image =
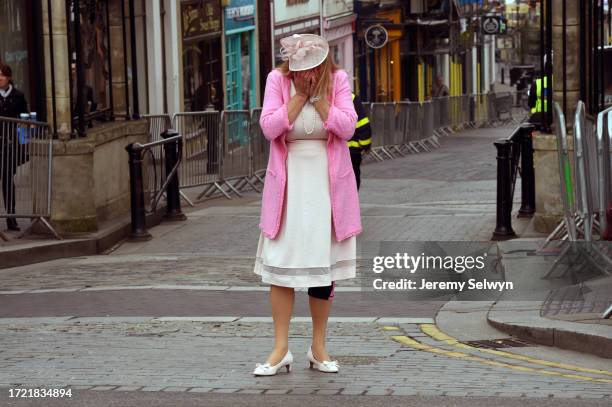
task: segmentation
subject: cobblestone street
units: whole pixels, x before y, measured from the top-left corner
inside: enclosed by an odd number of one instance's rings
[[[157,401],[164,405],[263,405],[266,396],[277,396],[276,401],[330,405],[325,396],[336,395],[336,402],[363,406],[354,396],[371,396],[366,405],[491,405],[542,406],[609,405],[612,394],[612,363],[592,356],[577,361],[576,353],[530,344],[531,357],[517,357],[470,348],[457,349],[452,341],[430,334],[438,311],[445,302],[432,299],[416,302],[363,298],[359,292],[360,279],[340,283],[329,327],[329,353],[340,362],[341,372],[335,376],[309,370],[306,353],[311,340],[306,295],[298,292],[289,343],[296,361],[290,374],[256,378],[251,373],[256,362],[264,360],[274,340],[266,288],[252,271],[257,243],[260,195],[250,193],[244,199],[231,201],[219,200],[205,208],[191,209],[186,222],[163,223],[150,231],[155,239],[142,243],[124,243],[107,255],[65,259],[0,271],[0,405],[62,405],[53,401],[8,399],[8,388],[71,387],[78,405],[137,405]],[[464,240],[488,241],[495,226],[495,151],[492,141],[509,134],[509,128],[470,130],[444,138],[439,150],[363,166],[361,196],[364,231],[357,241],[399,240],[424,241]]]

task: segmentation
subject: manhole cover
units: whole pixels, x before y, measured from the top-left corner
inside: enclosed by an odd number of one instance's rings
[[[462,342],[464,344],[478,348],[497,349],[504,348],[521,347],[525,347],[534,346],[534,344],[520,339],[508,338],[504,338],[502,339],[472,341]]]

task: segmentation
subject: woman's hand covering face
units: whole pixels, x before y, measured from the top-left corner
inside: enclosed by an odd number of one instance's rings
[[[306,76],[306,72],[299,71],[294,73],[293,72],[293,77],[294,85],[296,89],[296,92],[303,95],[310,96],[310,79]]]

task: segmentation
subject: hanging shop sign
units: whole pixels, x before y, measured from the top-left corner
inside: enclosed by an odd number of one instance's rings
[[[255,24],[255,5],[254,0],[230,0],[225,8],[224,19],[224,27],[225,31],[232,31],[254,26]]]
[[[185,1],[181,2],[182,33],[183,39],[187,39],[217,32],[221,30],[221,13],[218,1],[211,1],[193,0],[191,1]]]
[[[483,34],[490,35],[504,34],[506,31],[506,25],[503,19],[499,16],[486,16],[482,18],[482,22],[481,26]]]
[[[365,41],[368,46],[375,49],[381,48],[386,45],[389,36],[387,30],[383,26],[379,25],[373,25],[368,28],[365,32]]]

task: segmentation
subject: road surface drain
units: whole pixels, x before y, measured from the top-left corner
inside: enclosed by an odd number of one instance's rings
[[[472,341],[462,342],[464,344],[478,348],[496,349],[518,347],[524,347],[535,346],[534,344],[523,340],[511,338],[503,338],[505,339],[484,340],[476,341]]]

